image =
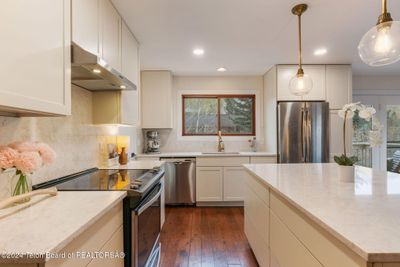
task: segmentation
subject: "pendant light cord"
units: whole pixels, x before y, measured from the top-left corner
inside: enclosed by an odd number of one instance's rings
[[[299,69],[302,70],[302,40],[301,23],[301,14],[299,14],[298,17],[298,33],[299,49]]]

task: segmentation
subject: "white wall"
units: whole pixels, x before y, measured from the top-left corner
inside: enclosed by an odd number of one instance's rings
[[[400,90],[400,75],[398,76],[353,76],[353,92],[359,90]]]
[[[101,154],[106,143],[115,141],[114,135],[128,135],[131,139],[131,150],[136,152],[136,140],[137,131],[134,127],[98,126],[92,125],[92,94],[88,91],[72,85],[72,115],[65,117],[16,118],[10,117],[0,117],[0,145],[18,141],[34,140],[46,142],[57,152],[57,158],[54,164],[39,171],[33,177],[34,184],[46,181],[90,168],[97,167],[102,159]]]
[[[199,151],[203,152],[208,151],[215,151],[217,144],[217,137],[203,137],[181,136],[182,118],[182,100],[181,95],[184,94],[239,94],[256,94],[256,130],[258,145],[262,150],[264,143],[263,107],[263,76],[173,76],[173,122],[174,128],[171,130],[161,130],[161,151],[167,152],[176,151]],[[247,136],[245,137],[224,137],[225,147],[226,151],[250,151],[248,140],[252,137]]]

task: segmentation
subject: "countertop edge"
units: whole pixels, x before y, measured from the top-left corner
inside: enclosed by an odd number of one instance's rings
[[[209,157],[276,157],[277,155],[276,153],[264,152],[239,152],[239,154],[228,154],[230,153],[222,154],[204,154],[201,152],[160,152],[162,153],[146,154],[138,154],[134,157],[139,158],[153,158],[174,157],[194,157],[198,158]]]
[[[400,260],[400,254],[386,253],[368,253],[348,239],[337,232],[325,223],[316,217],[304,208],[291,199],[286,195],[272,185],[270,184],[257,174],[247,167],[251,164],[243,164],[245,170],[249,173],[254,177],[255,177],[262,183],[270,188],[281,197],[283,198],[305,215],[311,220],[322,228],[341,242],[355,253],[365,260],[369,262],[387,262],[395,260]],[[388,255],[391,255],[391,258],[387,258]]]

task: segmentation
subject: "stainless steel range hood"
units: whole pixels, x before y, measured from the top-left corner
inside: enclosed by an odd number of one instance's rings
[[[106,63],[103,59],[83,49],[74,43],[72,43],[72,49],[71,53],[72,63],[72,71],[71,76],[73,84],[91,91],[124,90],[135,90],[137,89],[136,85]]]

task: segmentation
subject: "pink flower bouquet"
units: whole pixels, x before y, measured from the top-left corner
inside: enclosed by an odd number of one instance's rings
[[[53,163],[56,157],[56,154],[52,148],[45,143],[37,142],[16,142],[5,146],[0,146],[0,169],[4,170],[12,168],[16,168],[16,175],[19,176],[14,188],[12,188],[12,194],[13,196],[22,194],[31,191],[31,186],[27,179],[27,175],[31,174],[46,165]]]

